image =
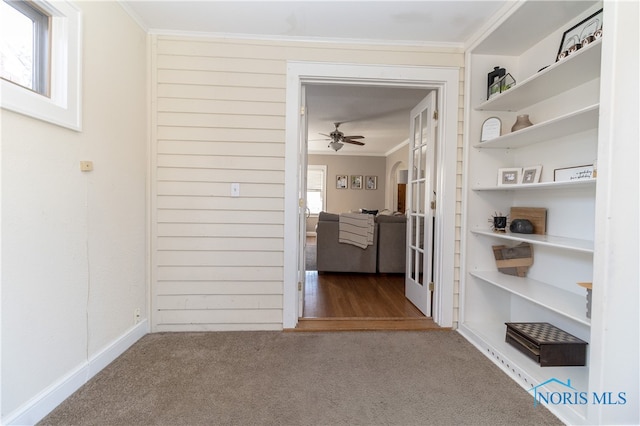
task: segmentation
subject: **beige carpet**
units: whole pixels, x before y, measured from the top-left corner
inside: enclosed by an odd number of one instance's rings
[[[441,331],[437,332],[345,332],[323,333],[249,332],[149,334],[78,391],[40,423],[48,425],[536,425],[561,423],[542,406],[533,406],[533,397],[511,380],[457,333]]]

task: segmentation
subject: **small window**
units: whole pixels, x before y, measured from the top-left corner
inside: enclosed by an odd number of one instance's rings
[[[81,54],[82,15],[77,6],[66,0],[48,0],[26,1],[0,0],[0,89],[2,93],[0,104],[2,108],[78,131],[81,131],[81,65],[82,61]]]
[[[307,207],[312,215],[316,215],[326,210],[326,172],[327,166],[321,165],[309,165],[307,169]]]
[[[50,64],[49,58],[51,47],[49,34],[50,22],[50,16],[39,9],[32,2],[3,0],[0,4],[0,76],[4,79],[45,96],[49,96]]]

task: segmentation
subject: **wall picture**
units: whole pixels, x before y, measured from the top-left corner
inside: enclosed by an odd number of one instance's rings
[[[352,175],[351,178],[351,189],[362,189],[363,185],[363,176],[361,175]]]
[[[336,188],[339,189],[347,189],[348,185],[348,176],[346,175],[337,175],[336,178]]]
[[[370,190],[376,190],[377,188],[377,176],[366,176],[365,179],[365,189]]]

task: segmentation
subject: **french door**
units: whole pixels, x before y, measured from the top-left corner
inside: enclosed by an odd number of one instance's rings
[[[436,177],[436,91],[432,91],[410,113],[409,166],[409,180],[407,185],[408,201],[407,236],[407,256],[405,286],[405,295],[415,306],[427,316],[432,316],[433,276],[435,199]]]
[[[305,256],[306,248],[306,218],[307,208],[306,204],[307,172],[307,142],[308,137],[307,133],[308,121],[306,108],[306,88],[302,84],[300,93],[299,130],[299,135],[298,139],[300,146],[299,145],[298,174],[299,178],[298,191],[298,242],[300,249],[298,252],[297,266],[298,288],[298,313],[299,317],[303,317],[306,274]]]

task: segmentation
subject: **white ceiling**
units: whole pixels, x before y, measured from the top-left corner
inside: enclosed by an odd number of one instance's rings
[[[365,136],[361,140],[366,146],[360,146],[345,144],[339,152],[340,155],[351,154],[384,155],[409,138],[410,112],[428,93],[428,89],[420,89],[334,85],[308,85],[306,91],[308,118],[309,152],[329,154],[334,152],[328,147],[329,139],[319,134],[329,134],[334,128],[334,122],[341,122],[339,129],[347,136],[356,135]]]
[[[268,1],[216,1],[119,0],[128,12],[143,28],[152,33],[203,33],[239,37],[337,41],[446,46],[461,48],[510,0],[387,1]],[[384,155],[409,137],[409,111],[426,95],[426,91],[402,88],[388,88],[324,85],[309,87],[307,93],[309,112],[309,139],[323,138],[318,133],[330,133],[334,127],[333,122],[343,122],[339,129],[347,135],[363,135],[366,145],[362,147],[346,145],[339,152],[340,156],[351,153],[374,155]],[[310,141],[309,152],[333,153],[325,141]]]

